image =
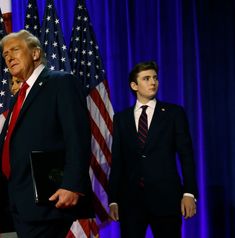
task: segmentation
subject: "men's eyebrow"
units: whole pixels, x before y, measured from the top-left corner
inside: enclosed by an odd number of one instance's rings
[[[19,47],[19,45],[16,45],[14,46],[9,49],[7,49],[7,50],[2,52],[2,54],[3,56],[7,54],[5,53],[8,53],[10,51],[14,50],[14,49]]]

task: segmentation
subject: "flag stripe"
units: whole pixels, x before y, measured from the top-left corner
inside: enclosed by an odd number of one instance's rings
[[[105,85],[103,82],[98,85],[95,90],[91,90],[90,95],[94,102],[98,108],[100,112],[100,113],[105,120],[106,123],[109,131],[110,133],[112,130],[112,122],[111,117],[114,115],[110,115],[109,112],[111,112],[106,109],[109,107],[110,107],[110,100],[103,101],[102,97],[103,98],[109,98],[109,95],[105,95],[108,94],[106,88],[105,89]],[[105,81],[106,83],[106,80]]]
[[[99,182],[101,183],[99,184],[102,184],[103,189],[104,187],[105,192],[107,192],[108,184],[108,180],[106,175],[100,166],[100,165],[97,160],[94,156],[92,156],[91,163],[91,167],[93,170],[94,174]]]
[[[109,216],[106,210],[103,206],[100,201],[97,197],[95,193],[93,193],[94,205],[96,211],[100,221],[103,222],[107,221],[109,218]]]
[[[101,134],[108,146],[109,148],[110,146],[110,140],[109,136],[111,133],[108,129],[107,124],[106,117],[102,117],[100,111],[98,106],[97,108],[97,103],[94,102],[92,98],[88,96],[87,99],[88,108],[90,112],[91,118],[94,122],[95,124],[99,126],[98,130],[99,129]],[[103,103],[99,101],[98,103],[100,104]]]
[[[95,138],[96,142],[91,144],[96,147],[92,148],[92,150],[97,152],[95,154],[100,153],[100,151],[97,151],[97,149],[101,149],[104,155],[105,160],[106,160],[110,167],[111,163],[111,154],[110,149],[107,144],[104,137],[102,135],[100,130],[99,129],[100,127],[94,122],[92,118],[91,119],[91,126],[93,137]],[[101,163],[104,161],[102,160],[103,156],[99,159]],[[98,147],[96,146],[99,145]],[[93,139],[92,141],[94,141]]]

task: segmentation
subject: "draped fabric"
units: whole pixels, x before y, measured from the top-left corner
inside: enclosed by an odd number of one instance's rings
[[[235,99],[235,5],[234,0],[129,0],[86,0],[87,5],[107,74],[111,93],[111,100],[116,112],[134,103],[134,99],[130,91],[128,83],[128,72],[138,62],[148,60],[155,60],[159,65],[160,69],[159,78],[160,84],[158,96],[159,99],[180,104],[185,107],[189,120],[194,146],[200,197],[199,196],[197,216],[189,220],[183,222],[183,238],[226,238],[235,237]],[[54,0],[67,46],[69,45],[72,28],[75,5],[76,0]],[[12,11],[13,31],[23,28],[27,0],[12,0]],[[118,224],[113,223],[101,228],[101,238],[120,238]],[[38,0],[39,17],[41,21],[46,0]],[[146,237],[152,237],[150,230]]]

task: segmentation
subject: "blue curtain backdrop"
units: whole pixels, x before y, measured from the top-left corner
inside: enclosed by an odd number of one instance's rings
[[[160,67],[160,80],[159,99],[180,104],[184,106],[188,114],[195,150],[200,197],[198,201],[198,212],[197,216],[183,223],[183,230],[184,238],[226,238],[235,237],[235,92],[235,4],[233,0],[116,0],[87,0],[87,5],[107,74],[111,93],[111,98],[115,112],[135,103],[130,92],[127,79],[129,70],[139,61],[152,60],[157,61]],[[67,46],[69,44],[75,5],[76,0],[55,0],[56,9],[59,16]],[[28,0],[12,0],[13,24],[13,30],[16,31],[24,27],[25,10]],[[119,238],[118,224],[112,224],[101,230],[101,238]],[[45,0],[38,0],[39,14],[41,21],[45,5]],[[149,231],[147,237],[153,237]]]

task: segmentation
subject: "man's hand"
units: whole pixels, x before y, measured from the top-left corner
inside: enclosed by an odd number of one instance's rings
[[[55,206],[58,208],[68,208],[72,207],[76,205],[79,199],[79,193],[74,192],[64,189],[58,189],[49,199],[50,201],[54,201],[56,202]]]
[[[111,204],[110,207],[110,213],[109,214],[112,220],[114,221],[118,221],[119,219],[118,205],[116,204]]]
[[[185,219],[193,217],[196,213],[196,204],[194,198],[188,196],[184,196],[181,201],[181,209],[182,215]]]

